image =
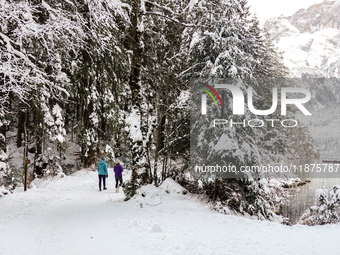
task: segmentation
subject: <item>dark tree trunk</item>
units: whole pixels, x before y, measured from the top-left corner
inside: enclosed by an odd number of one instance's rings
[[[24,133],[24,127],[25,117],[25,113],[21,111],[19,111],[18,115],[18,119],[17,136],[17,146],[18,148],[22,146],[22,137]]]
[[[140,41],[141,39],[141,32],[138,31],[138,20],[140,17],[140,0],[133,0],[131,6],[132,4],[132,9],[130,18],[131,24],[129,29],[130,49],[132,50],[131,63],[131,67],[129,83],[130,88],[132,96],[132,109],[138,110],[141,116],[140,102],[141,101],[140,88],[140,70],[141,66],[143,49],[142,49]],[[132,195],[134,195],[136,191],[137,187],[137,183],[138,175],[137,171],[139,166],[138,162],[141,156],[140,153],[143,145],[141,141],[131,141],[132,163],[132,174],[131,178],[132,186]]]
[[[131,90],[132,96],[132,105],[139,107],[140,94],[140,86],[139,82],[140,78],[140,71],[142,59],[142,54],[143,50],[140,43],[141,35],[138,29],[138,24],[140,5],[140,0],[133,0],[132,4],[131,21],[131,25],[129,30],[130,34],[130,47],[133,53],[132,55],[130,76],[129,85]]]
[[[0,150],[2,150],[6,153],[7,152],[6,143],[6,126],[4,125],[0,127],[0,132],[3,136],[4,137],[0,137]]]
[[[35,134],[36,144],[35,159],[35,163],[36,163],[37,158],[43,154],[43,138],[44,134],[43,123],[43,117],[42,113],[40,109],[36,108],[34,113],[35,119],[36,129]],[[35,164],[35,169],[36,174],[40,177],[43,173],[43,169],[44,167],[39,164]]]

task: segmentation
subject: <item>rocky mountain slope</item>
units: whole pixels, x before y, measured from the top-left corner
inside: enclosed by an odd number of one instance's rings
[[[312,94],[312,98],[306,106],[311,112],[313,116],[297,116],[303,123],[308,126],[314,140],[314,144],[320,151],[324,151],[340,153],[340,85],[340,73],[340,0],[327,0],[319,4],[315,4],[305,9],[301,9],[291,16],[287,17],[282,15],[278,17],[267,20],[264,26],[271,35],[277,48],[283,53],[284,62],[290,71],[290,77],[299,78],[320,78],[307,81],[296,79],[296,83],[303,87],[308,88]]]
[[[292,77],[340,77],[340,0],[333,1],[327,0],[322,3],[313,5],[308,8],[299,10],[293,15],[288,17],[282,16],[267,20],[264,26],[272,36],[278,48],[283,52],[286,66],[290,69]]]

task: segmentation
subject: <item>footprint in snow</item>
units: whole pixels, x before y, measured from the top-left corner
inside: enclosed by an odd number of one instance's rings
[[[162,228],[157,224],[154,224],[151,229],[151,232],[154,233],[161,233],[162,232]]]

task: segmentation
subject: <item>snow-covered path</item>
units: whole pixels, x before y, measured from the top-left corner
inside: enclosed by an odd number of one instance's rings
[[[109,177],[109,189],[100,193],[97,189],[97,173],[84,170],[53,182],[49,181],[42,181],[35,187],[26,192],[19,192],[0,198],[0,254],[9,255],[26,254],[61,254],[121,255],[130,254],[267,254],[339,254],[340,244],[337,240],[337,236],[340,232],[340,225],[309,227],[299,225],[290,227],[271,222],[263,222],[238,216],[227,216],[211,211],[205,204],[198,201],[194,196],[181,194],[181,188],[169,179],[159,188],[149,186],[142,189],[145,197],[139,196],[127,202],[123,202],[124,197],[122,193],[114,193],[113,182],[113,176]]]

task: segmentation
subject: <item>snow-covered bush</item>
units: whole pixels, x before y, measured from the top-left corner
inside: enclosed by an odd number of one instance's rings
[[[5,138],[1,133],[0,135],[0,145],[4,144],[4,146],[0,146],[0,187],[6,185],[7,187],[8,183],[8,178],[10,173],[10,169],[8,163],[8,157],[6,153],[4,152],[2,148],[5,147]],[[1,188],[0,193],[0,197],[2,193]]]
[[[330,199],[329,199],[328,192],[324,187],[324,182],[322,188],[317,190],[318,201],[318,205],[310,207],[309,212],[304,213],[300,218],[299,223],[302,224],[311,226],[316,225],[333,224],[339,222],[339,216],[335,209],[339,204],[340,192],[340,186],[338,185],[333,186],[333,190],[330,193]]]
[[[18,172],[11,168],[11,167],[8,162],[9,161],[9,157],[8,156],[3,149],[0,149],[0,197],[5,194],[8,194],[10,190],[12,190],[19,184],[21,180],[20,175]],[[1,134],[0,135],[0,141],[5,141],[5,137]]]
[[[274,212],[277,201],[270,198],[272,192],[268,186],[265,179],[258,181],[250,179],[245,180],[227,179],[220,179],[218,178],[212,181],[204,181],[203,184],[202,190],[208,197],[212,205],[212,209],[222,213],[228,214],[231,212],[244,214],[248,214],[252,216],[256,216],[260,219],[271,219],[275,216]]]
[[[0,186],[8,186],[10,183],[10,172],[11,174],[10,168],[7,162],[8,161],[8,157],[6,153],[2,150],[0,150]]]
[[[115,159],[115,155],[114,151],[111,146],[107,144],[105,148],[106,162],[107,162],[109,166],[113,167],[116,160]]]

